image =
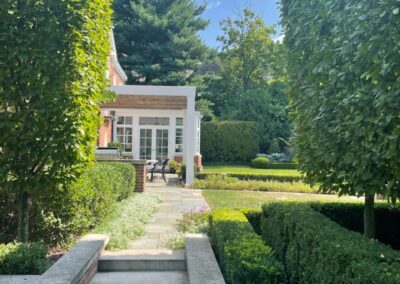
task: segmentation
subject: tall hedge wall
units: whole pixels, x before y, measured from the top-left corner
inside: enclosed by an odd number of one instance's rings
[[[259,150],[259,138],[257,135],[257,131],[256,124],[252,122],[240,121],[223,121],[219,122],[207,122],[202,124],[201,141],[202,153],[204,162],[242,162],[248,162],[253,158]]]

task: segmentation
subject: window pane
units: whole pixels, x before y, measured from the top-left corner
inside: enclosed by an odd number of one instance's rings
[[[176,125],[179,126],[183,126],[183,118],[176,118]]]
[[[117,130],[117,135],[123,135],[123,133],[124,129],[120,127],[118,127]]]
[[[133,121],[132,122],[132,117],[125,117],[125,124],[128,125],[132,125]]]
[[[125,135],[132,135],[132,128],[125,128]]]
[[[141,117],[139,120],[139,124],[142,125],[165,125],[165,126],[169,125],[169,118],[150,117],[149,117]]]
[[[117,124],[124,124],[124,117],[117,117]]]

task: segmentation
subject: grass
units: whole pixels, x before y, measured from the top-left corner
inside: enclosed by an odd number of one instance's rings
[[[317,193],[319,188],[318,186],[310,187],[311,186],[300,181],[287,182],[283,182],[272,180],[265,181],[249,180],[240,180],[236,178],[228,177],[224,177],[216,175],[211,175],[203,179],[196,179],[193,188],[207,190],[205,189],[224,190],[256,191],[289,192],[313,193]]]
[[[338,197],[335,195],[311,194],[299,193],[263,192],[240,191],[220,190],[204,190],[203,195],[212,209],[219,208],[260,208],[262,204],[274,201],[305,201],[303,202],[311,201],[334,202],[361,202],[364,200],[353,197]]]
[[[95,228],[93,232],[96,233],[106,234],[110,236],[110,240],[106,248],[112,250],[115,249],[127,249],[130,241],[138,238],[144,234],[144,228],[158,208],[158,204],[160,201],[157,196],[150,194],[143,193],[141,194],[136,194],[120,202],[114,206],[112,212],[100,225]]]
[[[203,173],[214,174],[238,174],[261,175],[265,175],[286,176],[294,176],[298,177],[302,175],[301,174],[300,172],[294,169],[258,169],[252,168],[248,166],[243,166],[237,165],[239,166],[205,166],[203,172]]]

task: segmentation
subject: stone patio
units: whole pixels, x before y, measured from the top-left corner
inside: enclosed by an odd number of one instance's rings
[[[182,188],[175,185],[167,185],[163,182],[157,180],[153,183],[147,183],[147,192],[156,194],[161,198],[162,202],[160,205],[158,213],[155,214],[152,220],[145,228],[145,235],[139,239],[132,241],[129,246],[130,249],[155,249],[166,248],[168,241],[181,235],[176,228],[178,221],[182,219],[183,213],[202,208],[209,208],[207,203],[203,197],[201,190],[195,190]]]

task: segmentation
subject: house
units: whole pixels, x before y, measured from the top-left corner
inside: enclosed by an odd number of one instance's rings
[[[194,168],[202,168],[202,159],[200,151],[200,129],[201,115],[195,108],[196,87],[150,86],[125,85],[127,77],[119,64],[113,35],[111,35],[111,48],[108,74],[111,86],[110,90],[116,93],[117,97],[115,101],[106,104],[101,107],[101,114],[104,118],[104,122],[100,128],[100,134],[98,142],[98,147],[106,147],[113,142],[120,142],[122,146],[122,157],[136,160],[156,160],[161,161],[168,159],[180,162],[185,161],[187,165],[186,179],[188,184],[192,184],[194,177]]]

